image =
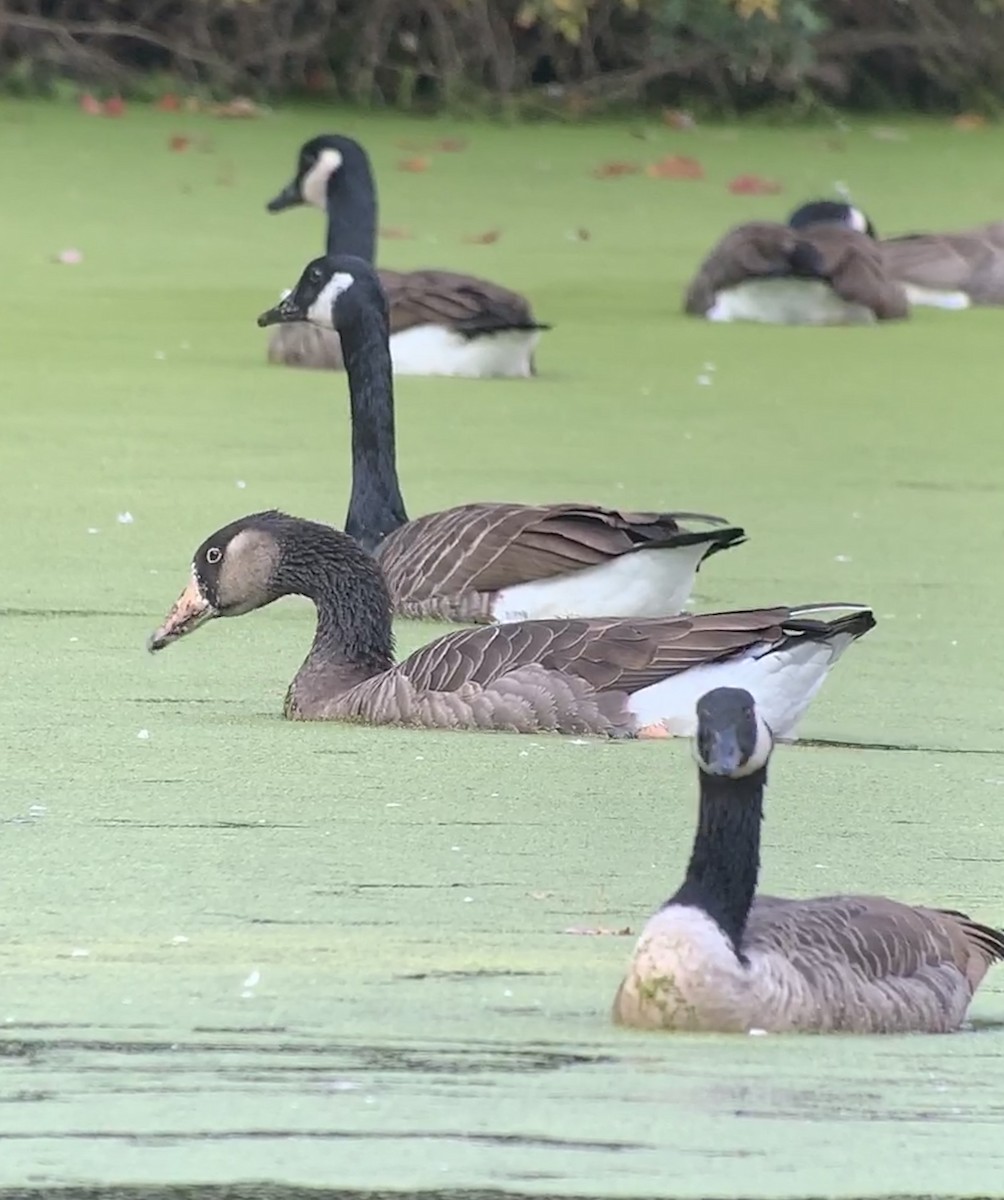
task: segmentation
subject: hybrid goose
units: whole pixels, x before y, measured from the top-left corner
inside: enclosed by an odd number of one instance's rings
[[[379,271],[389,301],[391,348],[394,369],[398,374],[479,377],[529,377],[535,373],[533,357],[541,332],[551,327],[536,322],[528,301],[513,291],[469,275],[430,269],[407,272]],[[322,135],[302,145],[294,178],[266,207],[273,214],[305,202],[327,213],[327,254],[352,254],[374,263],[377,231],[377,192],[369,158],[360,143],[342,135]],[[270,337],[268,361],[292,366],[343,369],[338,333],[302,324],[278,328]]]
[[[904,289],[888,274],[869,219],[855,207],[816,200],[794,212],[786,223],[752,222],[732,228],[710,252],[686,291],[684,306],[686,313],[719,322],[747,321],[787,325],[832,325],[865,324],[908,317],[909,307]]]
[[[902,235],[880,241],[880,248],[889,274],[903,285],[911,304],[938,307],[994,306],[1004,304],[1004,222],[993,222],[967,231]],[[947,295],[955,298],[951,304],[944,301]]]
[[[881,897],[846,895],[800,900],[755,895],[758,874],[763,795],[776,726],[756,690],[725,686],[712,689],[698,699],[694,747],[700,790],[698,826],[684,884],[645,925],[614,1003],[614,1021],[640,1029],[734,1033],[757,1029],[771,1032],[940,1033],[958,1029],[990,965],[1004,958],[1004,935],[958,912],[907,905]]]
[[[289,718],[452,729],[631,737],[687,735],[694,731],[696,699],[715,684],[739,683],[756,696],[778,736],[794,736],[797,724],[840,654],[874,625],[873,614],[865,607],[823,620],[817,607],[767,609],[652,620],[548,620],[473,627],[440,637],[398,663],[394,663],[390,597],[378,564],[352,537],[326,526],[271,511],[247,516],[212,533],[195,552],[191,578],[161,626],[150,637],[147,648],[156,652],[213,618],[243,615],[291,593],[309,597],[318,612],[313,642],[285,697],[284,714]]]
[[[467,622],[502,621],[574,616],[660,616],[680,613],[691,591],[699,566],[708,555],[744,541],[744,531],[710,515],[624,512],[580,504],[537,505],[478,503],[451,508],[409,521],[401,494],[395,458],[394,399],[387,305],[376,271],[367,263],[347,255],[318,259],[307,266],[292,293],[258,319],[260,324],[306,320],[340,332],[348,377],[352,425],[352,487],[345,530],[379,558],[399,616]],[[712,527],[694,531],[680,526],[685,517]]]

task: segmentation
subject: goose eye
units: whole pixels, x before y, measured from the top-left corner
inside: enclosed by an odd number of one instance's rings
[[[216,565],[222,560],[222,551],[216,547],[210,547],[206,553],[206,561],[211,565]]]
[[[312,282],[318,283],[323,280],[323,273],[319,268],[315,268],[310,273],[310,278]]]

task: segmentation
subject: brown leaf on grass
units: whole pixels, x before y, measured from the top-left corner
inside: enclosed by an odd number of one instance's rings
[[[123,116],[126,109],[126,105],[122,98],[118,96],[114,96],[105,101],[102,111],[104,116],[112,118],[118,118]]]
[[[229,101],[215,106],[210,110],[215,117],[230,119],[244,119],[257,118],[264,115],[265,110],[248,97],[236,97]]]
[[[567,934],[581,936],[606,936],[625,937],[633,935],[633,931],[629,925],[619,929],[608,928],[603,926],[591,927],[584,927],[575,926],[566,928],[563,932]]]
[[[592,171],[593,178],[605,179],[637,174],[641,169],[637,163],[621,161],[610,161],[601,164]]]
[[[591,237],[590,231],[582,226],[573,231],[572,236],[574,240],[583,241],[589,241]]]
[[[782,191],[782,186],[779,182],[762,177],[756,174],[746,174],[735,177],[728,185],[729,192],[735,195],[773,195]]]
[[[381,238],[389,240],[409,240],[414,236],[409,230],[397,227],[381,227],[378,232]]]
[[[186,135],[175,134],[170,137],[168,143],[169,149],[173,152],[184,152],[191,146],[191,139]]]
[[[462,240],[468,244],[488,245],[497,242],[501,236],[501,230],[497,229],[493,229],[480,234],[470,235],[464,236]]]
[[[458,153],[466,150],[468,144],[466,139],[462,138],[445,138],[440,140],[436,143],[434,148],[440,152],[449,153]]]
[[[670,128],[677,130],[693,130],[696,126],[696,122],[692,114],[684,110],[674,109],[662,109],[662,122]]]
[[[101,102],[94,97],[91,93],[82,93],[78,99],[78,106],[81,111],[87,115],[96,116],[101,114],[103,110]]]
[[[953,126],[957,131],[966,132],[970,132],[984,128],[988,122],[985,117],[976,113],[965,113],[956,116],[952,122]]]
[[[654,163],[648,165],[645,172],[650,178],[679,180],[700,180],[704,178],[704,170],[698,160],[688,156],[670,155]]]
[[[161,111],[170,112],[175,112],[179,110],[181,106],[179,98],[175,93],[164,93],[155,103],[155,108]]]
[[[410,158],[399,160],[397,164],[397,169],[403,171],[414,173],[421,173],[427,171],[430,165],[430,161],[427,157],[421,156],[415,156]]]

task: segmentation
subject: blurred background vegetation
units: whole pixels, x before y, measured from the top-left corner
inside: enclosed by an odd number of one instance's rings
[[[220,97],[242,94],[260,99],[309,94],[359,105],[425,111],[466,109],[573,118],[618,107],[658,104],[723,115],[766,109],[809,112],[816,108],[997,111],[1004,97],[1004,0],[0,0],[0,73],[7,92],[51,94],[68,84],[137,98],[169,87]]]

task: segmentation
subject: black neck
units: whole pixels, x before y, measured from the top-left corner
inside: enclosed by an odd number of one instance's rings
[[[384,538],[408,520],[400,488],[396,465],[393,377],[386,309],[376,304],[361,304],[339,322],[342,350],[349,381],[352,433],[352,486],[345,530],[372,553]]]
[[[765,767],[744,778],[735,779],[712,776],[700,770],[700,801],[698,827],[684,883],[667,903],[698,907],[711,916],[731,941],[737,955],[741,956],[741,944],[750,908],[754,899],[759,869],[760,834],[766,771]]]
[[[393,664],[393,641],[390,598],[380,567],[352,539],[323,525],[301,522],[283,541],[281,564],[277,577],[280,593],[302,595],[314,602],[318,621],[312,646],[302,670],[317,666],[342,668],[362,679],[388,669]]]
[[[360,162],[335,173],[329,182],[327,204],[327,255],[354,255],[371,263],[375,263],[377,228],[377,202],[375,186],[368,162]]]

